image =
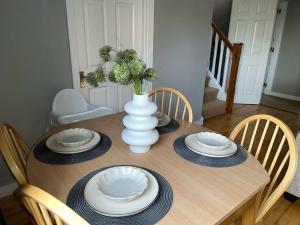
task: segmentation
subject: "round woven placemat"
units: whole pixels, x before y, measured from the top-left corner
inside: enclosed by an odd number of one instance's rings
[[[142,168],[146,170],[152,174],[157,180],[159,185],[159,192],[158,196],[154,202],[148,208],[141,212],[137,214],[129,216],[123,217],[111,217],[102,215],[96,212],[89,206],[84,197],[84,190],[87,183],[92,177],[101,171],[111,167],[106,167],[92,172],[81,179],[73,186],[69,193],[67,200],[67,205],[75,211],[82,217],[92,225],[150,225],[155,224],[163,218],[167,214],[170,209],[172,205],[173,199],[173,192],[171,187],[164,177],[153,171],[148,169]]]
[[[234,155],[227,157],[222,158],[218,158],[210,157],[198,154],[189,149],[185,144],[185,139],[186,135],[185,135],[176,139],[173,145],[176,153],[183,158],[193,163],[198,164],[203,166],[214,167],[229,167],[238,165],[242,163],[247,159],[248,155],[247,151],[244,148],[237,144],[237,151]]]
[[[102,155],[107,152],[110,148],[112,143],[110,138],[106,135],[102,133],[98,133],[101,135],[101,139],[98,145],[95,147],[87,151],[81,153],[71,154],[63,154],[57,153],[47,148],[46,143],[46,139],[37,144],[33,151],[36,158],[40,161],[44,163],[51,164],[71,164],[83,162],[89,160],[91,160]]]
[[[170,133],[175,131],[179,128],[179,124],[175,119],[171,119],[171,121],[168,125],[160,127],[155,128],[158,130],[159,134],[163,134]]]

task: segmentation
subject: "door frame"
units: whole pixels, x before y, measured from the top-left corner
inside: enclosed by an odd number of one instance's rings
[[[69,43],[71,59],[72,76],[73,84],[73,89],[80,89],[80,78],[79,74],[80,70],[79,65],[79,55],[77,49],[77,43],[76,32],[75,19],[76,17],[72,2],[73,0],[66,0],[66,7],[67,19],[68,29]],[[141,56],[146,63],[148,67],[153,67],[153,47],[154,25],[154,0],[140,0],[143,1],[143,20],[144,28],[143,33],[144,43],[142,56]]]
[[[288,5],[288,1],[283,1],[278,3],[278,11],[280,8],[281,12],[280,17],[278,13],[276,15],[276,20],[274,26],[274,31],[272,37],[272,43],[271,48],[274,48],[274,50],[270,49],[269,59],[268,62],[265,80],[266,87],[264,87],[264,91],[263,93],[267,95],[271,95],[281,97],[283,97],[280,93],[272,92],[273,81],[275,76],[278,61],[282,39],[283,34],[284,30],[287,13]],[[274,38],[275,33],[275,31],[278,36],[278,38]]]

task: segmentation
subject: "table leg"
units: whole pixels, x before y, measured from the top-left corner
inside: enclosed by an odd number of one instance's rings
[[[257,194],[254,202],[249,208],[245,210],[242,216],[242,225],[254,225],[256,220],[257,213],[260,205],[262,194],[262,192],[261,192]]]

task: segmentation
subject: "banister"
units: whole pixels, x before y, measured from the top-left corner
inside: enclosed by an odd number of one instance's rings
[[[225,35],[216,24],[217,23],[213,22],[211,24],[214,30],[219,36],[223,41],[227,47],[232,51],[230,52],[233,52],[234,46],[228,39]]]
[[[215,22],[212,22],[211,25],[213,29],[214,30],[212,31],[217,33],[219,38],[223,41],[226,47],[230,50],[231,54],[231,61],[230,70],[228,78],[228,84],[226,90],[226,112],[228,113],[232,113],[233,106],[235,93],[237,78],[241,55],[242,51],[243,43],[231,43],[226,36],[217,25]],[[227,82],[222,82],[225,83]]]

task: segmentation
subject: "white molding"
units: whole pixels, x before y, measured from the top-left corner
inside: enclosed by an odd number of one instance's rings
[[[210,71],[208,70],[207,69],[207,73],[210,78],[208,85],[210,87],[212,87],[218,89],[217,99],[222,101],[226,101],[227,96],[225,92],[224,93],[223,89],[218,82],[214,77]]]
[[[3,186],[0,186],[0,198],[10,195],[12,195],[14,191],[15,191],[18,186],[19,185],[15,182],[11,183],[10,183]]]
[[[277,92],[269,91],[265,91],[266,96],[267,95],[269,95],[273,96],[287,99],[291,100],[300,101],[300,97],[287,94]]]
[[[79,60],[77,48],[77,39],[75,21],[76,16],[75,13],[74,5],[72,2],[75,0],[66,0],[66,11],[67,15],[68,31],[69,41],[69,45],[71,60],[72,73],[73,87],[75,89],[80,89],[79,66]]]
[[[198,120],[194,121],[194,124],[202,126],[204,121],[204,119],[202,115],[201,118]]]
[[[279,57],[282,39],[283,34],[285,25],[287,11],[288,5],[288,1],[283,1],[279,3],[278,8],[282,9],[282,14],[280,15],[276,14],[276,21],[274,25],[274,29],[272,37],[272,45],[275,49],[274,53],[270,52],[269,55],[269,60],[266,75],[266,79],[267,87],[265,87],[264,92],[264,93],[271,92],[276,71]],[[277,38],[274,38],[275,31],[278,36]],[[283,19],[279,20],[278,20],[281,16],[282,18]],[[278,32],[276,32],[276,28],[278,28]]]

